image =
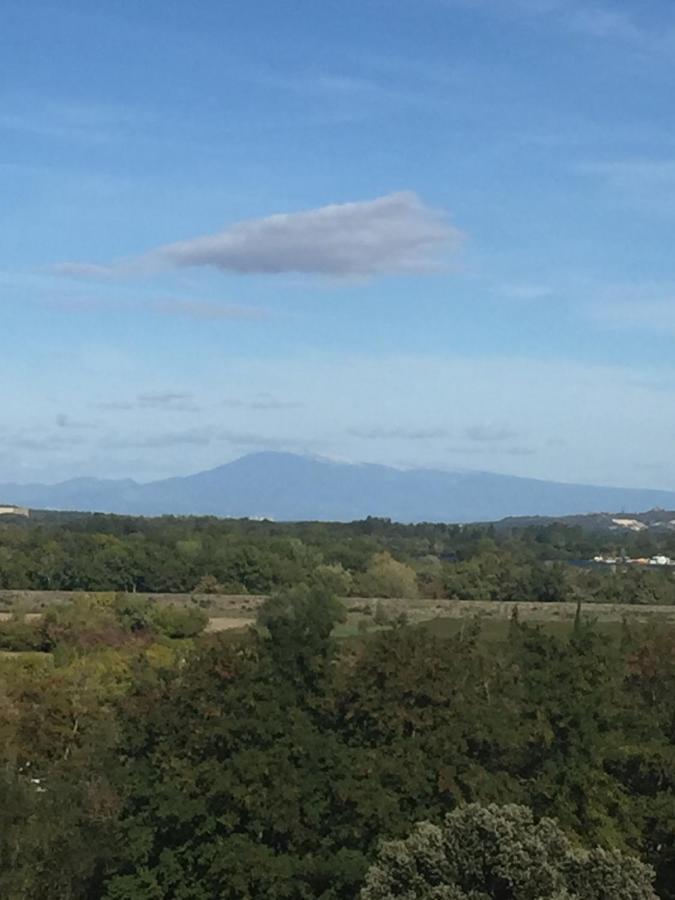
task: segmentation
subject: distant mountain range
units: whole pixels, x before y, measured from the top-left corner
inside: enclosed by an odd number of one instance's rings
[[[209,471],[142,484],[134,481],[79,478],[56,484],[0,484],[0,502],[40,509],[94,511],[136,515],[187,514],[239,517],[261,517],[279,520],[321,520],[348,521],[372,516],[386,517],[403,522],[428,521],[456,522],[493,521],[512,516],[562,516],[614,510],[645,510],[659,507],[675,509],[675,492],[566,484],[481,472],[449,472],[420,469],[403,471],[379,465],[344,464],[285,453],[264,452],[249,455]]]

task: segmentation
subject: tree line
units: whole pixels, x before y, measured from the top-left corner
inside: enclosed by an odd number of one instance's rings
[[[351,523],[282,523],[190,517],[139,518],[96,514],[39,513],[31,519],[0,522],[0,590],[28,590],[264,594],[303,584],[343,596],[458,598],[467,600],[570,601],[668,604],[675,602],[675,580],[671,569],[619,567],[614,571],[585,569],[569,564],[601,553],[649,556],[659,553],[675,554],[675,535],[667,531],[632,534],[592,531],[560,523],[524,527],[466,526],[429,524],[402,525],[378,518]]]

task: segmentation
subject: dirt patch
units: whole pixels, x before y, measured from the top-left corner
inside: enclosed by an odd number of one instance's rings
[[[24,617],[28,622],[33,620],[40,619],[42,615],[41,613],[27,613]],[[6,612],[0,612],[0,621],[7,621],[13,618],[14,613]]]
[[[255,620],[250,618],[215,617],[210,619],[206,629],[207,632],[218,632],[235,629],[243,629],[250,625],[254,624]]]

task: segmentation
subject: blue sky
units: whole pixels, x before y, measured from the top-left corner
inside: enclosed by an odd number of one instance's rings
[[[675,257],[672,250],[675,215],[675,9],[669,0],[594,3],[571,0],[271,0],[91,4],[5,0],[0,38],[0,376],[3,387],[0,481],[48,480],[87,475],[149,479],[208,468],[259,448],[289,450],[349,461],[496,471],[551,479],[675,488]]]

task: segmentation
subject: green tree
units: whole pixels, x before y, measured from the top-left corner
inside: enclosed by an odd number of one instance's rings
[[[324,592],[339,597],[347,596],[351,593],[353,586],[353,576],[339,563],[334,564],[322,564],[316,567],[312,574],[312,584]]]
[[[418,590],[416,574],[413,568],[404,563],[397,561],[387,551],[374,555],[365,573],[362,577],[359,586],[362,593],[366,596],[393,598],[415,599],[418,595]]]
[[[265,649],[281,674],[298,686],[310,687],[315,686],[325,668],[331,649],[331,634],[336,624],[346,619],[346,612],[343,606],[336,598],[301,584],[295,588],[278,593],[267,600],[259,610],[257,621],[266,631],[268,636],[263,639]]]
[[[471,804],[460,808],[447,816],[442,827],[428,822],[419,823],[408,838],[383,843],[377,860],[368,872],[360,900],[529,900],[657,900],[652,887],[653,872],[637,859],[601,849],[587,850],[575,848],[554,820],[546,818],[536,821],[528,807]]]

